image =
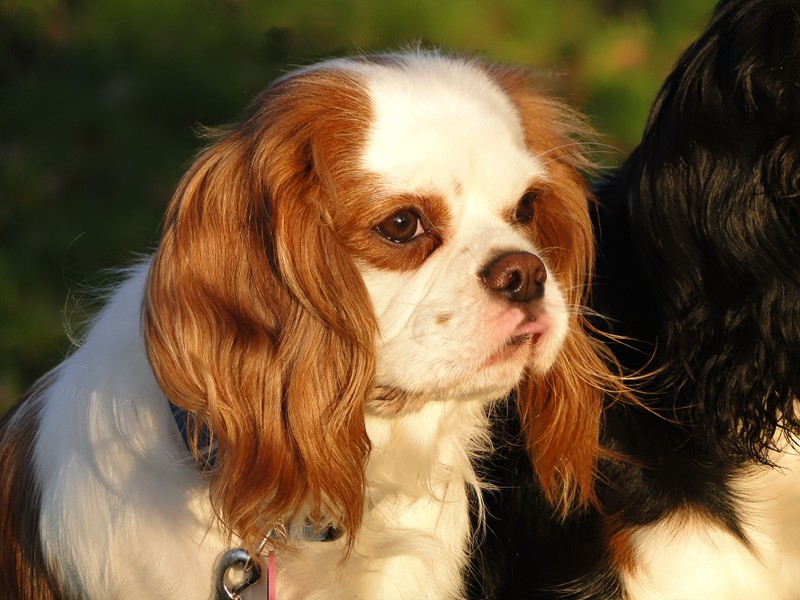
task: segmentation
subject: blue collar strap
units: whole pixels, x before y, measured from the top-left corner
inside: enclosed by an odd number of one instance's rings
[[[198,437],[197,443],[198,455],[194,458],[198,469],[205,474],[214,469],[216,462],[216,442],[212,441],[212,437],[207,427],[202,426],[197,433]],[[302,538],[306,541],[328,542],[338,539],[344,533],[341,529],[331,524],[326,525],[321,528],[307,521],[302,530]],[[175,423],[187,450],[192,454],[189,432],[189,421],[196,418],[195,414],[179,407],[170,401],[169,404]]]
[[[197,433],[197,447],[198,453],[195,457],[198,469],[202,472],[209,472],[215,467],[216,461],[216,442],[212,442],[212,437],[207,427],[202,426]],[[190,419],[195,419],[196,415],[186,410],[181,408],[169,401],[171,412],[186,449],[192,454],[192,447],[189,435],[189,423]]]

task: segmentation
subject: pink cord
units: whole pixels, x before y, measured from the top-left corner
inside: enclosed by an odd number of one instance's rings
[[[268,554],[268,600],[276,600],[276,564],[275,553],[271,550]]]

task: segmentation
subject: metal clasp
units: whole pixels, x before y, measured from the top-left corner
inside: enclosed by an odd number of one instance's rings
[[[262,571],[257,561],[253,559],[247,551],[241,548],[235,548],[226,551],[218,557],[214,570],[215,592],[214,600],[241,600],[240,594],[250,587],[254,585],[261,579]]]

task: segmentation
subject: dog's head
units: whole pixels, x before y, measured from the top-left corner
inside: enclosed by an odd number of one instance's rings
[[[364,502],[364,467],[370,446],[364,418],[372,410],[387,416],[416,409],[422,402],[446,399],[500,399],[516,387],[531,451],[543,484],[553,499],[588,498],[596,458],[601,382],[612,380],[584,329],[581,304],[594,252],[585,183],[577,171],[588,164],[576,136],[584,132],[579,118],[535,92],[527,73],[473,61],[420,52],[330,61],[281,78],[255,99],[241,123],[223,132],[186,173],[168,211],[163,239],[151,266],[144,313],[148,353],[159,383],[173,402],[197,415],[196,424],[210,429],[218,443],[216,467],[211,477],[211,498],[229,528],[252,544],[276,521],[303,513],[332,515],[351,531],[359,526]]]
[[[782,424],[798,432],[796,401],[800,388],[800,319],[797,308],[800,303],[800,40],[800,13],[792,0],[730,0],[719,5],[707,29],[682,57],[657,96],[642,142],[625,167],[623,180],[630,203],[632,229],[662,325],[659,353],[669,366],[664,372],[670,380],[657,379],[659,386],[688,413],[685,420],[727,443],[726,449],[745,456],[762,458]]]

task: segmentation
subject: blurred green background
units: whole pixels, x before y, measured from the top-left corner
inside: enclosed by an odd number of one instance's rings
[[[64,357],[98,299],[90,292],[104,282],[103,272],[129,262],[155,245],[163,212],[178,179],[201,144],[195,134],[200,126],[230,123],[271,79],[287,70],[328,56],[392,49],[417,41],[451,50],[477,52],[491,59],[534,65],[564,98],[586,112],[608,146],[601,159],[615,165],[637,141],[654,93],[682,50],[704,26],[713,7],[712,0],[342,0],[335,2],[295,0],[0,0],[0,414],[37,377]]]

